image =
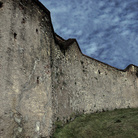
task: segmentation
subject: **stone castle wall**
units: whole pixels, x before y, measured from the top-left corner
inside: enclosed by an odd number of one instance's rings
[[[54,33],[50,17],[50,12],[37,0],[0,0],[0,79],[0,138],[21,137],[46,137],[50,135],[53,128],[53,124],[57,119],[66,120],[73,114],[77,112],[82,113],[88,113],[92,112],[116,109],[117,108],[138,107],[138,67],[131,65],[126,68],[126,70],[119,70],[82,54],[76,40],[73,39],[65,40]]]
[[[37,137],[40,135],[45,136],[49,135],[51,130],[52,124],[52,101],[51,95],[52,91],[51,80],[51,63],[50,50],[53,39],[53,35],[50,20],[49,11],[43,10],[42,5],[38,5],[37,1],[25,0],[2,0],[1,3],[3,3],[0,9],[0,138],[25,137]]]
[[[55,101],[56,112],[55,110],[56,117],[62,119],[67,118],[74,112],[87,113],[101,111],[111,110],[121,108],[129,108],[127,107],[133,108],[138,106],[138,75],[137,77],[138,68],[133,65],[128,66],[125,70],[120,70],[86,56],[81,53],[76,40],[74,43],[67,48],[64,53],[60,52],[60,48],[56,50],[56,54],[54,58],[55,60],[54,66],[55,66],[53,77],[54,77],[53,81],[54,83],[55,97],[54,101]]]

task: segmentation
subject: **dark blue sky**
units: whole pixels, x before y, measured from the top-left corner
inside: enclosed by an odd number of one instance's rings
[[[99,60],[117,68],[123,69],[130,64],[134,64],[138,66],[138,0],[71,0],[73,1],[65,0],[39,0],[50,10],[52,19],[53,26],[56,33],[65,39],[72,38],[76,38],[78,42],[83,53],[89,56]]]

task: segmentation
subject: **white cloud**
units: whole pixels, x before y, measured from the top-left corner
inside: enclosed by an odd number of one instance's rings
[[[138,4],[137,0],[116,0],[112,1],[108,0],[84,0],[86,1],[80,0],[71,1],[59,0],[58,1],[52,0],[39,0],[52,12],[52,19],[54,28],[57,34],[66,39],[75,37],[80,45],[80,47],[84,53],[97,59],[119,68],[125,68],[129,64],[134,63],[132,64],[138,65],[138,25],[137,27],[138,21]]]
[[[97,49],[97,43],[94,43],[90,44],[88,48],[86,50],[86,54],[90,56],[90,55],[95,53]]]

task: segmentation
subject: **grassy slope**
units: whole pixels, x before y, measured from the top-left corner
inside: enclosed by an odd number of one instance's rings
[[[56,131],[53,137],[56,138],[138,138],[138,109],[121,109],[119,110],[109,111],[100,113],[88,114],[82,115],[78,117],[72,122],[68,123],[62,127],[61,121],[56,123],[57,127]]]

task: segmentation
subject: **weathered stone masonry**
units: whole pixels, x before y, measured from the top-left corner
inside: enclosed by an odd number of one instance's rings
[[[54,33],[50,17],[50,12],[37,0],[0,0],[0,138],[12,138],[23,137],[27,138],[40,137],[48,137],[52,132],[54,122],[58,119],[64,120],[69,119],[70,115],[76,112],[83,113],[89,113],[99,111],[110,110],[118,108],[138,107],[138,66],[130,65],[124,70],[120,70],[84,55],[81,51],[75,39],[64,40],[59,36]]]

